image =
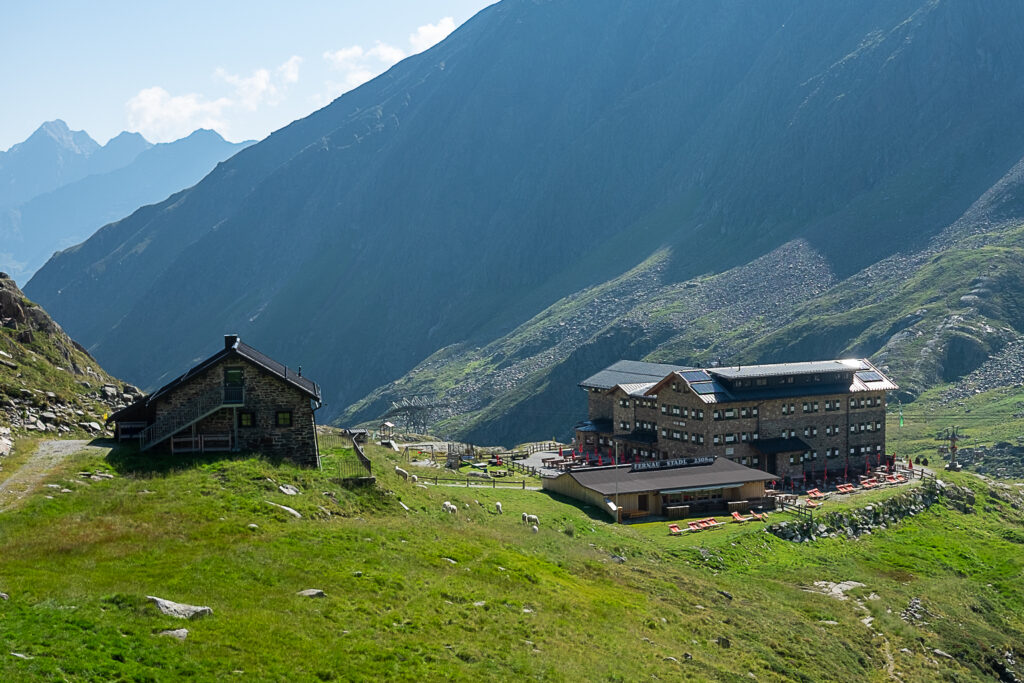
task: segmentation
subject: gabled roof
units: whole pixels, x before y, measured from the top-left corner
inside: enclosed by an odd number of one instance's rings
[[[670,381],[684,384],[706,404],[857,392],[866,391],[888,391],[898,389],[898,385],[882,373],[866,359],[846,359],[840,360],[803,362],[673,371],[645,391],[646,395],[657,395],[664,385]],[[817,374],[842,373],[853,379],[848,383],[800,384],[792,386],[770,386],[738,389],[734,387],[730,388],[735,380]]]
[[[655,382],[645,382],[643,383],[629,383],[616,385],[616,387],[622,389],[628,396],[635,397],[644,397],[647,390],[654,386]]]
[[[708,368],[707,372],[712,375],[731,379],[794,375],[821,374],[832,372],[847,372],[872,369],[870,363],[863,359],[844,359],[840,360],[812,361],[740,366]]]
[[[225,338],[225,348],[192,368],[156,391],[146,399],[148,403],[171,391],[225,359],[232,356],[240,357],[260,367],[299,389],[318,402],[321,398],[319,385],[269,357],[243,342],[236,335],[230,335]]]
[[[585,388],[609,389],[622,384],[637,384],[657,382],[673,371],[690,369],[685,366],[662,364],[628,360],[620,360],[588,378],[578,385]]]

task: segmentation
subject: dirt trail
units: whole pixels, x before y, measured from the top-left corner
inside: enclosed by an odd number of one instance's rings
[[[0,483],[0,512],[10,509],[38,486],[44,477],[56,466],[67,457],[76,453],[94,451],[98,453],[107,452],[108,448],[100,446],[91,446],[87,440],[54,440],[41,442],[36,450],[20,468]]]

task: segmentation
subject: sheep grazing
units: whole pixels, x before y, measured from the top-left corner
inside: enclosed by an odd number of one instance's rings
[[[531,529],[533,533],[538,533],[539,529],[537,525],[536,524],[532,526]]]
[[[495,502],[495,507],[498,514],[503,514],[502,510],[502,506],[500,502]]]
[[[538,516],[534,515],[526,515],[526,522],[529,524],[539,525],[539,520]]]
[[[522,515],[522,521],[524,524],[527,523],[527,519],[528,517],[527,513],[523,512]]]
[[[452,504],[450,501],[445,501],[442,505],[442,510],[450,514],[457,514],[458,509],[456,505]]]
[[[403,478],[404,480],[408,481],[409,477],[409,473],[405,470],[395,465],[395,473],[399,476]]]
[[[411,481],[414,483],[418,482],[418,476],[414,474],[412,474],[411,477]]]

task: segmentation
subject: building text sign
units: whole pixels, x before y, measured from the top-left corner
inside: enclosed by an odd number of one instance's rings
[[[702,456],[700,457],[689,457],[666,460],[636,463],[632,467],[630,471],[634,472],[641,471],[665,469],[684,467],[699,465],[709,465],[714,463],[714,456]]]

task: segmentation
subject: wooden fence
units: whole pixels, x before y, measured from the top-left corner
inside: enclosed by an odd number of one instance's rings
[[[346,435],[333,432],[317,432],[317,438],[318,448],[320,455],[328,455],[336,458],[336,462],[331,464],[332,469],[337,467],[341,480],[367,478],[372,476],[372,464],[359,443]]]
[[[494,478],[489,479],[468,477],[464,478],[456,478],[425,475],[417,475],[420,482],[428,483],[432,482],[434,485],[438,485],[442,482],[451,482],[460,484],[464,484],[468,489],[474,485],[478,487],[485,487],[489,481],[491,488],[519,488],[525,490],[526,480],[513,481],[509,480],[502,480]]]

